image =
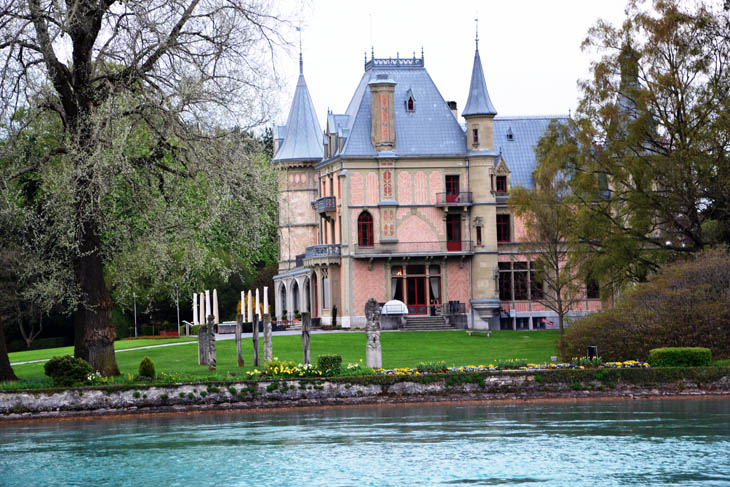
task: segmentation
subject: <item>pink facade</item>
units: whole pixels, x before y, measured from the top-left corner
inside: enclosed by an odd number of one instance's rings
[[[443,182],[441,173],[437,171],[432,171],[429,178],[430,189],[431,199],[430,204],[436,204],[437,200],[437,193],[443,192]]]
[[[415,193],[415,204],[426,204],[428,199],[427,194],[426,174],[422,171],[418,171],[414,177]]]
[[[398,203],[408,205],[412,203],[411,177],[409,173],[405,171],[401,171],[398,175]]]
[[[374,298],[377,302],[382,302],[386,301],[385,290],[385,266],[381,265],[373,265],[371,270],[367,261],[359,260],[352,260],[353,272],[353,277],[352,286],[354,306],[353,314],[357,316],[364,316],[364,307],[369,298]]]
[[[468,312],[470,297],[470,288],[469,271],[468,266],[460,267],[458,262],[449,261],[446,267],[447,277],[447,288],[445,294],[447,298],[444,302],[451,301],[459,301],[466,304]]]
[[[397,232],[399,242],[433,242],[437,240],[437,237],[434,231],[428,223],[422,218],[416,215],[411,215],[406,218],[398,225]]]
[[[524,219],[515,215],[512,219],[512,223],[514,228],[513,231],[514,241],[520,242],[524,242],[529,240],[528,238],[526,225]]]
[[[367,184],[366,197],[366,204],[369,206],[374,206],[378,204],[379,197],[378,180],[378,175],[374,172],[368,172],[366,180]]]
[[[353,205],[363,205],[364,191],[363,178],[361,174],[355,171],[350,178],[350,183],[351,201]]]

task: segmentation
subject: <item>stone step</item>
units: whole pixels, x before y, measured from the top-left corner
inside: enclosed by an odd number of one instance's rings
[[[415,316],[411,317],[407,317],[404,329],[407,330],[434,331],[432,330],[448,330],[455,329],[447,324],[443,316]]]

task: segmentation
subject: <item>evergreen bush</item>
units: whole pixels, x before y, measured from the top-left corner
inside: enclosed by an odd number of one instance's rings
[[[146,355],[141,361],[138,370],[138,375],[141,377],[155,378],[156,374],[155,366],[153,361]]]
[[[46,375],[50,377],[56,386],[71,386],[75,384],[84,383],[93,369],[90,364],[83,360],[66,355],[61,357],[59,356],[54,357],[44,364],[44,370]]]
[[[648,361],[652,367],[690,367],[709,366],[712,362],[712,355],[710,349],[701,347],[664,347],[650,350]]]
[[[324,375],[332,376],[337,375],[341,372],[342,364],[342,357],[339,355],[319,355],[317,361],[317,365],[319,370],[321,370]]]

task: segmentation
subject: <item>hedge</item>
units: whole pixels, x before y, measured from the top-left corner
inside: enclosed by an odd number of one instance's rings
[[[686,367],[709,366],[712,362],[712,355],[710,349],[701,347],[664,347],[650,350],[648,361],[652,367]]]

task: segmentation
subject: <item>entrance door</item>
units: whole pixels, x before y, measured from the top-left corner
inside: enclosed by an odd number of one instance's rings
[[[459,214],[449,213],[446,218],[447,249],[447,251],[461,251],[461,233],[460,216]]]
[[[425,276],[419,276],[415,277],[406,277],[407,287],[407,304],[410,315],[423,315],[427,314],[427,308],[426,299],[427,293]]]

